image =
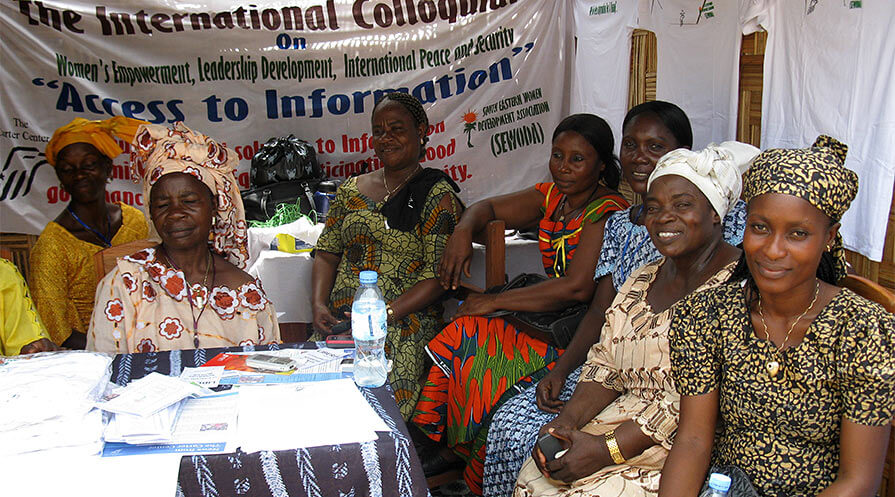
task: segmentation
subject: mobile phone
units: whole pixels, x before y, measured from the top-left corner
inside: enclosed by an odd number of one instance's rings
[[[266,354],[255,354],[250,356],[246,360],[246,365],[250,367],[255,368],[283,372],[289,371],[295,369],[295,364],[291,358]]]
[[[326,338],[325,342],[327,347],[330,348],[340,349],[341,348],[351,348],[355,347],[355,343],[351,335],[331,335]]]
[[[546,432],[544,435],[540,436],[537,442],[538,447],[545,457],[546,461],[549,462],[563,455],[566,451],[562,446],[560,440],[551,434]]]
[[[344,320],[332,326],[331,330],[332,334],[337,335],[342,334],[351,329],[351,320]]]

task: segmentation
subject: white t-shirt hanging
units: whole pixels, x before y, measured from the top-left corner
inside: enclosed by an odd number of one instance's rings
[[[839,0],[769,1],[753,0],[750,12],[769,33],[764,64],[764,85],[762,111],[762,148],[794,148],[810,146],[818,134],[831,135],[849,146],[846,165],[860,176],[858,196],[843,218],[841,231],[846,247],[879,262],[882,258],[888,217],[895,178],[895,38],[889,34],[895,20],[895,3],[890,0]]]
[[[616,143],[620,140],[622,122],[627,110],[631,39],[632,33],[637,24],[638,0],[575,0],[573,8],[577,46],[572,86],[571,113],[584,112],[598,115],[608,122],[615,135]]]
[[[742,26],[738,0],[647,0],[646,13],[640,18],[641,26],[656,33],[658,54],[656,99],[668,101],[680,106],[690,118],[694,139],[694,149],[700,149],[712,142],[719,143],[736,137],[737,91]]]

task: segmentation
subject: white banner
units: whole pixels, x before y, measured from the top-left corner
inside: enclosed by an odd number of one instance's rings
[[[213,0],[180,4],[162,0],[120,1],[114,6],[81,2],[8,0],[0,4],[3,61],[0,84],[0,232],[39,233],[69,200],[42,154],[52,131],[74,118],[103,119],[120,114],[162,124],[180,121],[229,145],[241,157],[240,188],[249,188],[248,171],[251,157],[269,137],[293,134],[314,144],[323,170],[332,178],[344,178],[359,170],[362,162],[380,166],[371,148],[370,121],[374,101],[388,91],[408,91],[422,101],[430,119],[429,142],[424,166],[443,169],[457,181],[467,202],[524,188],[549,177],[547,166],[551,132],[566,112],[571,50],[567,2],[563,0],[273,0],[261,6]],[[129,176],[126,154],[115,160],[114,179],[107,189],[109,200],[140,206],[145,201]]]

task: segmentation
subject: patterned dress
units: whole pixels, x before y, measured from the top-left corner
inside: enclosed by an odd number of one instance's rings
[[[802,342],[783,351],[778,379],[770,378],[764,367],[776,348],[769,340],[756,338],[743,288],[740,283],[729,283],[711,291],[692,296],[679,305],[673,320],[673,332],[670,337],[674,380],[681,395],[699,395],[720,389],[720,429],[716,435],[712,464],[739,466],[750,477],[753,485],[761,495],[771,497],[816,495],[833,482],[838,471],[840,427],[843,417],[861,425],[882,426],[888,424],[895,414],[895,316],[847,289],[842,289],[820,312],[810,325]]]
[[[96,294],[97,300],[87,338],[87,350],[116,353],[134,353],[197,348],[194,341],[198,336],[199,348],[276,343],[280,341],[280,333],[273,304],[266,296],[257,280],[246,283],[234,289],[223,286],[205,287],[198,283],[191,287],[192,301],[191,305],[183,272],[162,265],[157,258],[155,248],[148,248],[117,260],[115,268],[100,281]],[[194,329],[194,316],[199,325]]]
[[[660,472],[674,439],[679,417],[679,398],[672,380],[668,335],[675,304],[660,313],[653,312],[646,295],[665,260],[664,258],[638,269],[625,283],[607,312],[600,342],[592,346],[578,382],[599,382],[606,388],[620,392],[619,396],[582,428],[583,432],[599,435],[632,420],[638,424],[642,432],[658,443],[639,454],[628,458],[625,464],[608,466],[569,485],[546,479],[540,472],[531,457],[525,461],[517,481],[513,496],[576,496],[597,495],[605,497],[649,495],[657,494]],[[710,278],[693,293],[697,293],[721,284],[728,279],[735,263],[731,263]]]
[[[503,496],[511,493],[520,469],[534,446],[540,427],[555,418],[556,414],[542,411],[536,406],[536,390],[533,386],[510,400],[494,416],[488,437],[484,469],[483,496]],[[604,230],[604,239],[595,273],[595,279],[610,273],[614,288],[618,291],[631,273],[638,268],[662,257],[651,241],[645,226],[635,224],[630,221],[631,210],[637,206],[615,213],[608,218]],[[745,223],[745,203],[739,200],[723,220],[723,238],[729,244],[738,245],[742,242]],[[567,377],[559,399],[568,400],[577,384],[581,368],[580,367]]]
[[[489,422],[495,409],[542,377],[553,367],[562,350],[519,331],[503,319],[478,316],[464,316],[453,321],[427,345],[427,350],[434,361],[412,421],[434,440],[444,439],[451,448],[468,462],[463,477],[474,492],[481,494],[482,473]],[[550,220],[561,203],[563,195],[558,193],[553,183],[541,183],[534,187],[544,195],[543,216],[539,223],[539,242],[546,274],[551,277],[562,277],[575,252],[584,223],[595,223],[605,216],[626,207],[627,203],[620,195],[612,194],[593,200],[576,218],[563,222]]]
[[[418,225],[410,232],[388,228],[385,216],[379,213],[385,202],[375,202],[357,189],[356,178],[351,178],[341,185],[329,210],[326,225],[317,243],[316,249],[341,255],[329,304],[333,316],[342,317],[344,312],[350,312],[356,290],[359,286],[359,271],[372,270],[379,274],[378,285],[387,303],[394,300],[420,282],[437,277],[437,267],[447,241],[458,221],[463,208],[448,181],[436,182],[426,197]],[[396,323],[389,324],[386,341],[386,354],[395,362],[388,378],[405,421],[412,412],[420,393],[420,381],[424,371],[424,346],[443,326],[443,305],[439,302],[406,316]],[[444,208],[442,202],[445,197],[451,198],[451,208]]]
[[[87,332],[94,306],[94,298],[98,281],[93,256],[104,247],[77,238],[56,222],[49,222],[33,247],[30,257],[31,264],[29,284],[34,302],[51,338],[55,343],[60,344],[68,338],[73,330],[83,333]],[[111,240],[113,246],[148,238],[148,225],[146,219],[141,211],[126,204],[119,203],[122,213],[122,224]]]

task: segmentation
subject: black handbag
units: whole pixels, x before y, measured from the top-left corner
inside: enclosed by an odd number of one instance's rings
[[[254,221],[268,221],[276,212],[277,206],[281,204],[298,204],[301,213],[307,215],[315,209],[314,192],[317,185],[323,178],[313,147],[310,143],[290,135],[286,137],[276,137],[269,139],[253,157],[250,176],[252,188],[241,194],[246,213],[246,219]]]
[[[579,303],[562,310],[537,312],[504,310],[489,314],[485,317],[501,317],[521,331],[534,337],[560,348],[566,348],[571,341],[579,324],[588,310],[587,304]],[[484,293],[501,293],[509,290],[531,286],[549,280],[545,275],[525,273],[517,276],[504,285],[490,288]]]
[[[271,137],[252,158],[250,177],[252,186],[257,187],[282,182],[301,180],[321,180],[324,176],[319,166],[314,148],[311,144],[292,135],[286,137]]]
[[[262,221],[267,221],[275,214],[277,205],[286,203],[299,205],[301,213],[307,215],[314,210],[313,192],[317,182],[299,181],[280,182],[254,188],[241,193],[247,220]]]

